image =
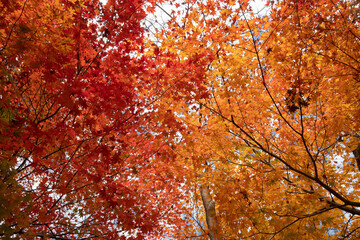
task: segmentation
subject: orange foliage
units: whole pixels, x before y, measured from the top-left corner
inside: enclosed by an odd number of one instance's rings
[[[159,5],[166,1],[110,0],[105,4],[97,0],[60,0],[44,1],[22,0],[1,0],[0,5],[0,153],[0,237],[27,239],[127,239],[163,238],[230,239],[359,239],[360,194],[359,190],[360,164],[360,61],[359,1],[333,0],[301,0],[267,1],[260,12],[256,10],[255,1],[209,0],[204,1],[186,0],[171,3],[175,11],[167,12],[171,19],[151,37],[146,37],[145,18],[156,10],[167,11]]]
[[[204,239],[240,239],[244,238],[259,239],[317,239],[358,238],[360,233],[358,218],[360,213],[359,182],[360,160],[352,153],[359,144],[360,60],[359,4],[347,1],[311,1],[269,1],[261,12],[256,12],[254,4],[247,1],[191,1],[186,10],[186,17],[179,22],[173,21],[165,34],[159,36],[164,50],[177,55],[179,61],[184,63],[197,56],[202,56],[197,61],[196,68],[205,70],[194,81],[189,75],[185,81],[189,84],[196,84],[207,90],[207,96],[188,101],[189,96],[197,96],[197,91],[192,89],[173,105],[191,134],[183,134],[184,147],[181,154],[190,160],[194,169],[194,189],[192,218],[197,219],[182,236],[202,235]],[[210,187],[216,205],[218,229],[212,230],[219,236],[213,237],[205,228],[209,212],[199,209],[201,188],[204,184]],[[197,217],[193,214],[197,211],[203,212]]]

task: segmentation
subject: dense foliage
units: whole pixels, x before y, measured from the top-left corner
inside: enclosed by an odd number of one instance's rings
[[[220,0],[188,0],[171,2],[171,11],[165,1],[110,0],[105,3],[97,0],[60,0],[44,1],[22,0],[0,0],[0,157],[0,236],[5,239],[130,239],[159,238],[234,239],[358,239],[360,235],[359,217],[360,213],[360,50],[360,4],[356,1],[334,0],[292,0],[263,2]],[[170,18],[157,26],[159,11]],[[149,15],[155,17],[147,24]]]

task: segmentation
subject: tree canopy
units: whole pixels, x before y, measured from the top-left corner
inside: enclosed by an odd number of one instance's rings
[[[0,213],[0,237],[4,239],[281,239],[358,239],[360,235],[360,61],[360,5],[358,1],[334,0],[288,0],[280,1],[182,0],[176,1],[110,0],[106,1],[90,0],[0,0],[0,7]],[[157,18],[160,11],[169,17],[165,22]]]

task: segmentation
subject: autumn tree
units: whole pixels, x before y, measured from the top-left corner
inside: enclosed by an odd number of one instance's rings
[[[192,69],[186,69],[167,78],[169,85],[175,90],[169,90],[167,104],[186,127],[179,140],[183,145],[178,154],[193,171],[193,206],[205,205],[200,216],[193,216],[197,210],[189,211],[189,220],[195,222],[184,232],[179,232],[179,237],[197,236],[201,239],[241,239],[357,239],[360,233],[359,166],[360,159],[359,130],[359,90],[360,53],[359,2],[337,0],[307,1],[269,1],[263,4],[263,11],[258,12],[251,1],[209,1],[186,1],[182,4],[184,18],[173,17],[167,29],[157,35],[161,44],[160,51],[166,51],[168,56],[185,65],[194,64]]]
[[[176,212],[183,208],[178,200],[182,194],[181,187],[186,174],[175,158],[174,132],[170,129],[177,121],[167,125],[167,120],[162,123],[157,119],[172,119],[165,111],[156,111],[156,101],[162,95],[153,86],[156,54],[147,56],[142,22],[146,15],[154,11],[155,1],[125,1],[109,0],[105,5],[97,0],[60,0],[48,1],[16,0],[12,1],[2,0],[0,4],[0,151],[1,155],[0,176],[0,238],[5,239],[88,239],[92,238],[101,239],[143,238],[164,234],[164,230],[170,231],[179,218]]]
[[[209,239],[355,239],[359,237],[359,174],[360,168],[359,93],[359,1],[331,0],[268,1],[259,13],[252,1],[209,0],[205,1],[186,0],[173,3],[173,13],[159,6],[164,1],[108,1],[104,4],[96,0],[13,1],[1,0],[0,5],[0,132],[1,163],[0,168],[0,238],[35,239],[108,239],[162,237]],[[149,37],[145,37],[144,18],[155,10],[155,5],[171,19]]]

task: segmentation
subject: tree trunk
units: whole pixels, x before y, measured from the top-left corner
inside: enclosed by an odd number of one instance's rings
[[[206,220],[209,231],[208,235],[209,235],[210,240],[219,240],[218,236],[217,225],[216,217],[215,202],[214,202],[210,193],[210,190],[208,185],[203,184],[200,189],[200,191],[205,211],[206,216]]]
[[[353,152],[354,156],[356,160],[357,166],[360,172],[360,142],[357,147]]]

